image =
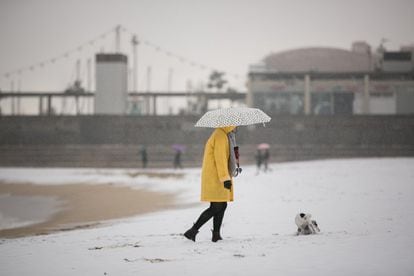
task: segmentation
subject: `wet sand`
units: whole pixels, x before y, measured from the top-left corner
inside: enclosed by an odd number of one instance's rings
[[[75,184],[65,185],[41,185],[4,183],[0,182],[0,195],[27,197],[47,197],[59,199],[60,204],[55,213],[49,217],[46,221],[39,223],[12,229],[6,229],[0,230],[0,238],[11,238],[34,235],[48,234],[53,232],[92,227],[100,224],[104,221],[128,217],[175,207],[175,195],[171,194],[156,192],[140,189],[134,189],[127,187],[116,186],[108,184],[104,185]],[[31,208],[29,203],[25,208]]]

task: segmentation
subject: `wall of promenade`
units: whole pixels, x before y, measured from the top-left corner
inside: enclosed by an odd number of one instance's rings
[[[0,118],[0,166],[92,167],[126,167],[133,168],[141,166],[139,150],[142,145],[147,146],[150,167],[172,167],[174,152],[171,146],[175,144],[186,144],[186,150],[182,157],[184,167],[201,166],[204,144],[213,130],[193,127],[199,116],[5,116]],[[254,163],[257,143],[267,143],[271,145],[271,162],[333,158],[366,157],[414,156],[414,115],[371,116],[272,116],[272,121],[265,126],[241,127],[237,135],[238,142],[241,147],[242,163]]]

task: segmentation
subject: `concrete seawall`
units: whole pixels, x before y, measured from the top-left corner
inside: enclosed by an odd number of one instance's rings
[[[205,142],[212,130],[192,127],[199,117],[193,116],[82,116],[56,116],[52,117],[0,117],[0,166],[96,167],[140,167],[139,147],[146,144],[148,151],[149,167],[172,167],[174,152],[170,145],[177,143],[186,145],[187,149],[182,157],[184,166],[200,166]],[[260,125],[240,128],[237,137],[241,147],[242,163],[253,163],[257,144],[265,142],[271,144],[271,161],[281,161],[355,157],[414,156],[414,116],[272,116],[272,121],[264,127]]]

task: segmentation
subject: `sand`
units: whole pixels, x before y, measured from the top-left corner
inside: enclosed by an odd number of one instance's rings
[[[54,199],[53,211],[43,214],[39,214],[40,209],[46,209],[44,205],[37,211],[32,209],[37,207],[32,205],[28,199],[23,206],[32,212],[37,213],[37,217],[44,215],[46,220],[42,222],[11,229],[6,229],[0,230],[0,238],[12,238],[26,236],[47,234],[59,231],[63,231],[97,226],[106,221],[116,219],[167,209],[175,208],[175,195],[166,193],[155,192],[142,189],[133,189],[128,187],[109,185],[72,184],[62,185],[40,185],[8,183],[0,182],[0,193],[3,197],[38,198],[42,197],[52,199]],[[6,207],[2,204],[3,211],[14,211],[12,210],[4,210],[6,208],[15,208],[16,205],[11,204]],[[22,202],[19,202],[20,208],[22,210]],[[57,201],[59,206],[55,206]]]

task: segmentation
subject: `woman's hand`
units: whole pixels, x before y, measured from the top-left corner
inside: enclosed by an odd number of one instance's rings
[[[230,190],[232,185],[231,180],[227,180],[225,181],[224,182],[224,186],[225,188]]]

